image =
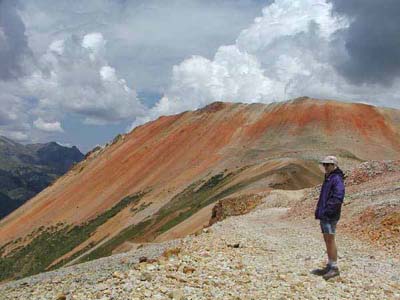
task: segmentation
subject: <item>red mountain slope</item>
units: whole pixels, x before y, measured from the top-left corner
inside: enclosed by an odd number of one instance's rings
[[[195,215],[203,208],[210,207],[218,200],[243,194],[266,193],[273,188],[288,189],[298,189],[312,186],[320,182],[322,175],[316,160],[327,154],[338,155],[344,169],[365,160],[400,159],[400,110],[374,107],[370,105],[311,99],[305,97],[280,103],[264,104],[252,104],[215,102],[200,109],[162,117],[135,128],[129,133],[115,139],[113,143],[104,148],[95,150],[83,161],[49,187],[0,222],[0,265],[4,265],[7,270],[2,279],[33,274],[51,266],[58,266],[70,261],[81,261],[107,255],[126,241],[151,241],[170,230],[178,224],[192,217],[197,221],[195,228],[183,232],[188,233],[209,222],[209,216],[202,210],[202,219]],[[25,270],[22,265],[32,263],[27,259],[47,249],[53,250],[40,265]],[[56,241],[54,248],[48,248],[48,240]]]

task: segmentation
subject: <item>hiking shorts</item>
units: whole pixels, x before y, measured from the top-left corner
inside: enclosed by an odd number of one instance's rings
[[[321,232],[327,234],[335,234],[336,230],[336,225],[338,221],[339,220],[330,220],[332,221],[326,220],[320,220],[320,222]]]

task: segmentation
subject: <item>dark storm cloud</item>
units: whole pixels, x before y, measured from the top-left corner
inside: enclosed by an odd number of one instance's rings
[[[17,12],[15,1],[11,0],[0,0],[0,76],[0,80],[9,80],[17,77],[23,73],[22,60],[25,55],[29,55],[30,53],[25,32],[25,26]]]
[[[343,38],[344,46],[347,57],[336,62],[336,66],[339,72],[352,82],[356,84],[365,83],[378,83],[386,85],[391,84],[394,78],[400,76],[400,1],[396,0],[332,0],[334,12],[346,16],[352,21],[349,28],[338,35]]]

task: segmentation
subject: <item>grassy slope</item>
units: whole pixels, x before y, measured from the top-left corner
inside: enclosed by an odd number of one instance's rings
[[[27,245],[13,250],[11,254],[0,258],[0,280],[12,278],[19,278],[41,272],[56,259],[70,251],[83,242],[88,239],[91,234],[101,225],[114,216],[124,208],[131,204],[140,200],[144,193],[139,193],[123,198],[119,203],[95,218],[86,222],[86,223],[74,226],[65,226],[60,223],[59,226],[53,226],[46,228],[42,227],[35,233],[36,237]],[[68,260],[64,260],[56,266],[64,265]],[[7,243],[0,250],[0,256],[4,251]]]

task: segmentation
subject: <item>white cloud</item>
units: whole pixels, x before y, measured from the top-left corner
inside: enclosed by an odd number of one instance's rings
[[[95,33],[90,33],[85,35],[83,38],[82,43],[82,47],[88,49],[92,50],[94,52],[98,52],[103,49],[104,49],[105,43],[105,41],[102,34],[98,32],[93,32]]]
[[[60,122],[55,120],[61,120],[69,114],[75,114],[80,116],[86,124],[100,124],[117,123],[121,121],[144,115],[146,108],[137,97],[136,93],[108,62],[105,57],[105,41],[101,33],[96,32],[83,35],[82,37],[71,35],[62,39],[56,39],[50,42],[45,53],[37,57],[37,64],[26,76],[5,82],[0,80],[0,134],[20,140],[29,140],[33,141],[64,132]]]
[[[56,47],[53,42],[46,53],[40,58],[41,68],[25,79],[25,86],[39,101],[35,111],[40,116],[45,116],[49,114],[54,117],[59,118],[66,113],[75,113],[84,117],[84,122],[92,124],[105,124],[109,122],[116,122],[144,114],[146,109],[136,96],[136,91],[128,86],[123,78],[119,78],[114,68],[110,66],[101,51],[105,42],[100,33],[86,34],[81,40],[73,35],[61,42],[57,41]],[[62,44],[62,50],[55,53],[54,49],[60,49]]]
[[[62,55],[64,52],[64,40],[56,40],[52,42],[49,47],[49,51],[52,51],[60,55]]]
[[[0,70],[0,134],[9,133],[20,138],[32,139],[59,133],[40,130],[32,124],[37,119],[65,122],[64,117],[73,114],[91,124],[104,124],[135,119],[133,126],[152,120],[163,114],[172,114],[203,106],[213,101],[268,102],[305,95],[317,97],[365,102],[400,107],[400,81],[396,79],[392,87],[374,84],[352,85],[336,72],[333,62],[342,61],[347,54],[340,30],[349,26],[348,20],[333,13],[329,0],[277,0],[273,1],[239,0],[213,1],[209,0],[125,1],[92,0],[75,2],[40,0],[35,1],[27,0],[16,8],[12,1],[4,2],[11,5],[0,20],[11,20],[6,27],[0,25],[0,44],[5,45],[14,39],[13,47],[0,47],[0,59],[6,67]],[[136,90],[143,92],[164,93],[163,97],[149,110],[138,99]],[[265,6],[261,13],[260,4]]]
[[[100,74],[103,80],[106,81],[116,81],[118,80],[116,74],[115,69],[109,66],[102,66],[100,70]]]
[[[400,97],[399,93],[400,83],[398,79],[391,88],[374,85],[351,85],[336,70],[334,66],[335,58],[343,49],[337,33],[349,26],[349,20],[336,14],[332,14],[332,4],[322,0],[276,0],[273,4],[264,7],[262,17],[257,17],[251,25],[240,33],[234,45],[220,46],[212,60],[196,55],[185,60],[173,67],[171,82],[165,94],[151,109],[146,117],[136,119],[131,128],[149,120],[155,120],[159,115],[174,114],[191,109],[196,109],[214,101],[251,102],[265,102],[281,101],[300,96],[306,96],[353,101],[360,101],[378,104],[389,104],[393,106],[399,106]]]
[[[35,127],[41,130],[49,132],[62,132],[64,131],[62,127],[61,128],[61,124],[59,121],[49,122],[44,121],[43,119],[39,117],[39,118],[34,121],[33,124]]]
[[[272,83],[270,79],[266,77],[256,57],[246,52],[240,52],[236,46],[221,46],[216,54],[213,61],[197,56],[191,58],[174,67],[172,80],[173,84],[170,89],[168,95],[172,94],[176,98],[185,99],[185,103],[195,102],[202,106],[208,103],[212,99],[218,100],[239,99],[247,99],[252,102],[257,102],[270,94]],[[194,107],[191,103],[189,107]]]
[[[80,36],[84,33],[94,32],[94,34],[86,38],[85,47],[93,45],[97,40],[95,32],[100,32],[107,41],[104,45],[105,51],[105,56],[109,62],[127,82],[133,82],[141,90],[160,92],[167,86],[170,76],[171,66],[194,54],[210,57],[221,44],[232,43],[240,31],[248,25],[257,14],[259,16],[262,6],[273,0],[225,0],[221,1],[209,0],[170,0],[122,1],[94,0],[76,1],[24,0],[24,6],[20,13],[27,27],[29,43],[34,51],[40,55],[46,51],[48,44],[55,39],[64,38],[72,34]]]
[[[286,37],[293,37],[299,34],[308,32],[315,29],[313,26],[318,26],[318,36],[322,39],[330,39],[331,35],[338,30],[348,25],[347,19],[331,15],[332,5],[322,0],[279,0],[263,8],[261,17],[256,18],[251,26],[241,32],[237,40],[237,44],[238,48],[243,49],[251,53],[256,53],[260,56],[262,50],[270,48],[271,45]]]
[[[106,42],[104,39],[102,34],[98,32],[93,32],[95,33],[90,33],[85,35],[83,38],[82,43],[82,47],[91,51],[89,55],[90,60],[94,61],[96,58],[96,56],[99,56],[101,52],[102,54],[104,51],[104,49]]]
[[[145,94],[159,94],[166,86],[169,81],[171,67],[186,57],[194,53],[209,56],[223,43],[232,42],[242,28],[260,11],[261,5],[257,0],[229,0],[218,2],[212,0],[164,1],[154,0],[144,1],[122,1],[94,0],[75,2],[41,0],[35,1],[28,0],[18,3],[18,14],[12,1],[8,1],[11,6],[11,13],[5,11],[3,20],[17,19],[18,22],[8,22],[14,29],[0,27],[0,45],[8,36],[18,40],[13,45],[24,45],[24,53],[31,53],[34,61],[29,68],[23,61],[11,64],[6,75],[7,79],[14,74],[20,76],[6,83],[13,88],[0,89],[0,102],[5,104],[0,109],[0,133],[21,132],[31,140],[55,138],[60,131],[51,132],[38,129],[33,123],[37,119],[62,121],[74,114],[86,124],[100,124],[115,123],[136,118],[148,119],[147,109],[139,100],[136,94],[136,89]],[[5,52],[19,54],[20,51]]]

